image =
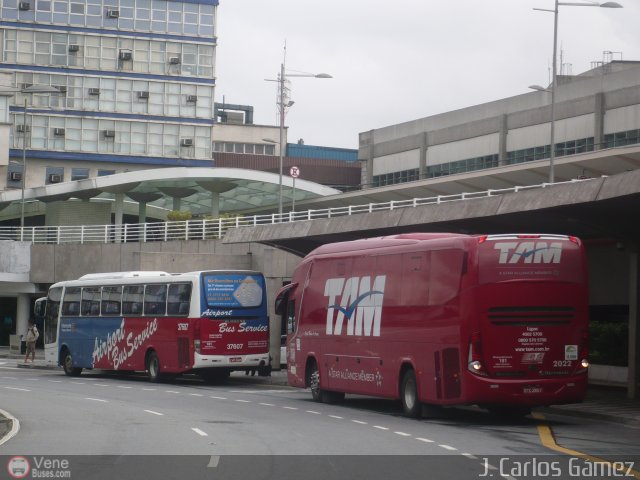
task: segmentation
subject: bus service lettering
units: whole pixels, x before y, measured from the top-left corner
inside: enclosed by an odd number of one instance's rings
[[[500,251],[499,264],[515,264],[519,263],[536,264],[557,264],[561,262],[562,246],[562,242],[554,242],[549,244],[545,242],[496,242],[493,248]]]
[[[375,276],[372,287],[370,276],[328,279],[325,284],[324,296],[328,298],[326,324],[326,335],[341,335],[345,316],[347,321],[346,335],[369,336],[380,336],[380,330],[386,275]]]
[[[126,341],[124,346],[122,342],[125,337],[125,320],[123,319],[120,327],[112,334],[107,334],[107,341],[100,342],[96,336],[93,355],[93,361],[94,365],[102,359],[106,353],[107,361],[110,360],[115,371],[142,346],[157,330],[158,326],[156,317],[152,321],[147,322],[145,328],[137,334],[130,332],[126,335]]]
[[[242,333],[245,332],[268,332],[268,325],[259,325],[255,326],[247,325],[245,321],[237,325],[237,331],[236,328],[236,324],[232,324],[225,322],[219,324],[219,333],[236,332]]]

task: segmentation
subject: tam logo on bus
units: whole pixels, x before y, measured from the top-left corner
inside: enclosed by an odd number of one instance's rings
[[[494,249],[499,250],[500,252],[498,263],[503,264],[515,264],[519,263],[534,264],[559,264],[561,260],[562,246],[562,242],[556,242],[548,244],[547,242],[498,242],[494,244]]]
[[[328,299],[327,307],[326,330],[326,335],[342,335],[345,318],[347,319],[346,336],[380,336],[380,327],[386,279],[386,275],[375,276],[372,285],[370,276],[328,279],[325,284],[325,295]]]

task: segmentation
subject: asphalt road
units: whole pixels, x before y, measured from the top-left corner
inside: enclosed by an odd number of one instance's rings
[[[284,386],[266,385],[248,377],[234,376],[224,385],[207,385],[196,379],[181,379],[172,383],[150,384],[144,377],[103,375],[87,373],[78,378],[67,377],[57,371],[0,368],[0,407],[20,420],[20,433],[0,447],[0,455],[8,457],[20,455],[32,460],[39,457],[71,459],[75,478],[114,478],[114,469],[134,475],[153,478],[288,478],[295,471],[297,478],[427,478],[468,478],[492,477],[520,478],[519,462],[535,457],[551,461],[553,452],[542,444],[538,429],[539,420],[501,421],[475,408],[449,409],[420,420],[403,418],[397,402],[353,396],[340,405],[319,404],[311,401],[309,392]],[[640,452],[639,430],[630,426],[558,416],[547,418],[559,443],[575,450],[616,460],[633,460]],[[505,457],[516,463],[515,469],[508,462],[502,470],[500,463]]]

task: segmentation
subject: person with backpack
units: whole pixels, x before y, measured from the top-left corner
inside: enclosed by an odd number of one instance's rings
[[[25,364],[28,363],[28,359],[30,352],[32,356],[32,364],[35,360],[35,350],[36,342],[39,337],[39,332],[33,321],[29,321],[29,325],[25,339],[26,345],[26,353],[24,361]]]

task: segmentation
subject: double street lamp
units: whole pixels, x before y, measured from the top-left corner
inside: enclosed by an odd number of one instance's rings
[[[534,8],[534,10],[549,12],[554,13],[554,33],[553,44],[552,67],[552,83],[550,89],[545,89],[536,85],[529,87],[538,90],[546,91],[551,93],[551,100],[550,151],[549,183],[554,183],[555,179],[554,165],[555,163],[555,108],[557,84],[557,43],[558,21],[559,6],[581,6],[611,8],[622,8],[622,5],[615,2],[607,2],[603,3],[593,2],[563,2],[555,0],[554,10],[538,8]]]
[[[292,106],[294,102],[287,98],[287,93],[286,82],[289,77],[305,77],[326,79],[333,77],[331,75],[324,73],[315,74],[311,73],[288,73],[285,69],[285,60],[282,61],[278,79],[264,79],[268,81],[278,82],[279,87],[278,96],[279,118],[279,179],[278,202],[278,209],[279,219],[282,219],[283,207],[283,167],[284,143],[284,129],[286,109]],[[276,143],[267,139],[263,139],[269,143]]]

